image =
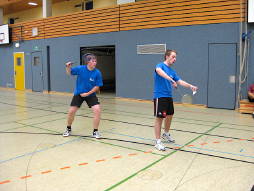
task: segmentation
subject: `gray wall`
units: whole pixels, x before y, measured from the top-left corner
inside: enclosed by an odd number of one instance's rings
[[[136,46],[143,44],[166,44],[168,49],[174,49],[178,51],[178,56],[174,67],[182,79],[199,86],[199,91],[195,99],[195,103],[202,104],[207,104],[207,88],[208,66],[208,43],[239,43],[239,23],[228,23],[224,24],[215,24],[152,29],[127,31],[86,35],[29,41],[21,42],[20,48],[12,48],[15,46],[0,46],[0,86],[6,87],[6,83],[14,83],[13,78],[13,52],[25,52],[26,74],[26,89],[32,89],[31,80],[31,52],[41,50],[43,57],[44,90],[47,90],[47,76],[46,47],[50,46],[51,91],[72,92],[75,85],[75,77],[70,77],[65,74],[65,68],[64,63],[68,61],[74,61],[78,66],[80,59],[80,47],[115,45],[116,49],[116,65],[116,96],[123,97],[143,99],[152,99],[153,93],[153,74],[155,66],[158,62],[163,61],[163,55],[138,55]],[[254,31],[251,35],[250,51],[249,70],[249,79],[248,83],[254,82],[254,78],[252,74],[254,74],[254,53],[253,41]],[[176,93],[176,100],[179,100],[179,95]],[[254,27],[250,26],[252,32]],[[103,63],[98,63],[98,65],[103,65]]]

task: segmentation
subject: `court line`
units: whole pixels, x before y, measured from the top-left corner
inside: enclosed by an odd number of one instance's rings
[[[65,142],[60,144],[54,145],[54,146],[43,149],[36,151],[23,154],[15,157],[0,161],[0,164],[14,160],[16,160],[16,159],[32,155],[36,153],[42,152],[56,147],[63,146],[63,145],[71,143],[77,141],[81,141],[79,140],[84,139],[91,141],[95,141],[97,140],[85,139],[87,138],[93,138],[90,136],[83,136],[77,135],[79,138]],[[141,152],[145,152],[147,151],[132,148],[119,145],[114,144],[101,141],[99,141],[100,143],[107,144],[112,146],[116,146],[118,147]],[[36,129],[40,129],[52,132],[59,133],[54,135],[60,135],[61,137],[62,133],[55,131],[43,128],[37,127],[30,125],[26,125],[26,127],[31,127]],[[155,153],[151,153],[156,155],[165,156],[160,154]],[[34,134],[36,134],[35,132]],[[74,136],[73,134],[72,136]]]
[[[68,166],[58,167],[54,170],[46,170],[35,173],[33,174],[36,175],[43,175],[48,174],[54,172],[60,172],[62,170],[67,170],[73,168],[73,167],[78,167],[84,166],[89,164],[93,164],[110,161],[112,158],[112,160],[117,159],[126,158],[136,156],[139,154],[144,154],[153,153],[150,151],[145,151],[147,152],[139,153],[129,153],[128,155],[122,156],[123,155],[111,156],[110,158],[104,159],[99,159],[92,162],[87,163],[87,162],[78,163],[77,165],[75,162],[75,166],[73,163],[71,167],[70,165]],[[23,180],[24,179],[31,178],[34,176],[31,174],[27,174],[29,175],[22,176],[17,179],[19,179]],[[4,184],[9,183],[12,181],[10,180],[4,180],[6,181],[1,181],[0,184]]]
[[[235,153],[223,151],[220,151],[212,149],[206,148],[208,149],[192,146],[190,147],[192,148],[205,151],[209,151],[218,153],[223,154],[229,154],[231,155],[244,157],[249,158],[253,158],[254,160],[254,156],[248,155],[246,155]],[[154,139],[145,138],[141,137],[134,136],[118,133],[114,133],[106,131],[105,131],[106,133],[119,135],[133,138],[144,140],[154,141]],[[170,144],[172,144],[179,147],[182,147],[183,145],[172,143]],[[205,134],[200,134],[203,135],[207,135]],[[184,144],[187,146],[189,145]]]
[[[4,160],[1,160],[0,163],[1,164],[14,160],[24,157],[30,156],[36,153],[38,153],[54,148],[65,145],[71,143],[78,141],[79,141],[83,138],[76,138],[78,139],[70,140],[69,141],[59,144],[55,145],[51,147],[42,149],[35,151],[31,152],[16,156],[15,157]]]
[[[101,118],[101,120],[117,122],[127,124],[139,125],[141,126],[154,127],[151,125],[149,125],[137,123],[132,123],[123,121],[113,120],[114,119]],[[200,134],[201,133],[190,131],[186,131],[172,128],[171,130],[185,132]],[[78,116],[89,118],[92,118],[92,116],[82,115],[75,115]],[[226,136],[214,135],[209,135],[212,136],[224,137]],[[54,113],[61,113],[68,114],[65,112],[57,112],[57,111]],[[239,138],[229,137],[225,137],[228,138],[238,139]],[[210,128],[210,125],[206,125],[204,126],[209,126]],[[38,109],[41,110],[43,109]],[[193,124],[195,124],[194,122]],[[225,124],[224,122],[223,124]],[[252,141],[251,139],[250,141]]]
[[[46,111],[54,112],[56,113],[60,113],[67,114],[67,112],[63,112],[48,110],[49,109],[36,108],[28,106],[25,107],[25,106],[15,104],[11,104],[3,102],[0,102],[1,103],[5,104],[10,105],[21,107],[29,108],[37,110]],[[250,127],[254,127],[254,126],[245,125],[237,124],[231,124],[229,123],[229,125],[245,126]],[[79,116],[88,117],[92,118],[90,116],[82,115],[76,115]],[[204,120],[204,121],[214,123],[214,121],[208,121]],[[190,120],[196,120],[194,119],[187,119]],[[228,123],[223,122],[225,123],[223,124],[228,124]],[[188,111],[191,112],[193,111]],[[212,113],[211,115],[213,115]],[[219,122],[218,120],[217,122]]]
[[[159,159],[150,164],[138,171],[134,173],[126,178],[115,184],[105,190],[105,191],[109,191],[122,184],[127,181],[136,176],[141,172],[146,170],[163,160],[167,158],[177,152],[179,150],[175,150],[173,151]],[[199,136],[193,139],[181,147],[182,148],[186,146],[187,145],[188,145],[202,137],[204,135],[199,135]],[[205,132],[206,133],[210,132],[221,125],[221,123],[219,123],[219,124],[213,127]]]
[[[109,131],[105,131],[103,132],[114,134],[116,134],[129,137],[141,139],[146,140],[154,141],[153,139],[149,139],[145,138],[132,136],[123,134],[108,132]],[[222,153],[227,154],[237,155],[238,154],[232,153],[219,151],[206,149],[195,147],[193,147],[193,148],[209,151]],[[36,127],[31,125],[26,125],[21,123],[17,123],[25,126],[21,128],[27,127],[31,127],[35,128],[49,131],[54,132],[60,133],[59,132],[50,130],[48,129]],[[34,154],[34,152],[30,153],[26,154],[28,155],[25,154],[17,157],[18,158]],[[45,121],[47,122],[35,123],[37,124],[41,124],[49,122],[50,121]],[[199,134],[203,136],[204,135],[208,135],[208,136],[211,134],[203,134],[205,133],[201,134]],[[125,147],[123,148],[132,149],[132,150],[134,149],[129,147]],[[244,156],[246,155],[238,155],[240,156],[249,157],[248,155]],[[181,146],[183,145],[174,144],[177,146]],[[143,152],[145,151],[139,150],[137,150]],[[0,161],[0,165],[2,162],[3,161]],[[58,120],[60,119],[57,119],[54,121]],[[251,141],[253,140],[249,140],[247,141]],[[8,161],[7,159],[6,162]],[[223,124],[222,122],[221,124]],[[8,133],[7,131],[6,133]],[[237,137],[236,139],[238,139]],[[109,144],[108,142],[107,144]],[[115,144],[114,146],[116,146]],[[122,147],[121,145],[120,147]],[[11,160],[10,158],[9,160]]]

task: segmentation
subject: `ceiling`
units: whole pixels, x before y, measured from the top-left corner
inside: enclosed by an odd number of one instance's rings
[[[42,6],[42,0],[0,0],[0,7],[4,9],[3,10],[4,15],[5,15],[21,11],[28,9],[29,9]],[[68,0],[52,0],[52,3],[56,3],[66,1],[70,1]],[[30,2],[36,3],[39,5],[35,6],[32,6],[28,4]]]

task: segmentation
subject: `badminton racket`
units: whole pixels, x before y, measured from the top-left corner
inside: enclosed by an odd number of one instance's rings
[[[178,88],[176,88],[176,89],[180,96],[181,100],[180,100],[182,104],[186,105],[190,105],[193,104],[193,101],[194,95],[198,92],[194,91],[191,93],[193,94],[187,93],[183,94],[181,90]]]

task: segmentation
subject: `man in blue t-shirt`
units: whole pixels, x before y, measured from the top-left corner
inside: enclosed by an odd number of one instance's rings
[[[100,138],[100,133],[99,135],[98,129],[100,121],[100,115],[101,111],[98,99],[95,92],[99,91],[99,87],[103,86],[102,77],[101,72],[96,68],[97,60],[95,54],[88,53],[83,56],[83,61],[85,65],[81,65],[76,67],[72,67],[72,63],[67,61],[66,66],[66,73],[69,75],[77,75],[76,85],[73,98],[72,99],[68,113],[67,124],[67,128],[63,135],[65,138],[71,134],[71,126],[77,111],[80,107],[85,100],[88,106],[88,107],[92,109],[94,115],[93,122],[93,137]]]
[[[156,117],[155,122],[155,135],[156,139],[155,148],[164,151],[165,147],[161,141],[161,127],[164,119],[165,128],[165,132],[162,134],[162,138],[168,142],[175,142],[173,138],[170,136],[169,132],[172,119],[174,113],[174,109],[172,95],[172,85],[175,89],[179,85],[189,88],[194,92],[197,91],[197,87],[190,84],[180,79],[180,78],[177,74],[171,67],[176,60],[177,51],[173,50],[167,50],[164,57],[164,61],[156,65],[154,76],[154,116]]]

